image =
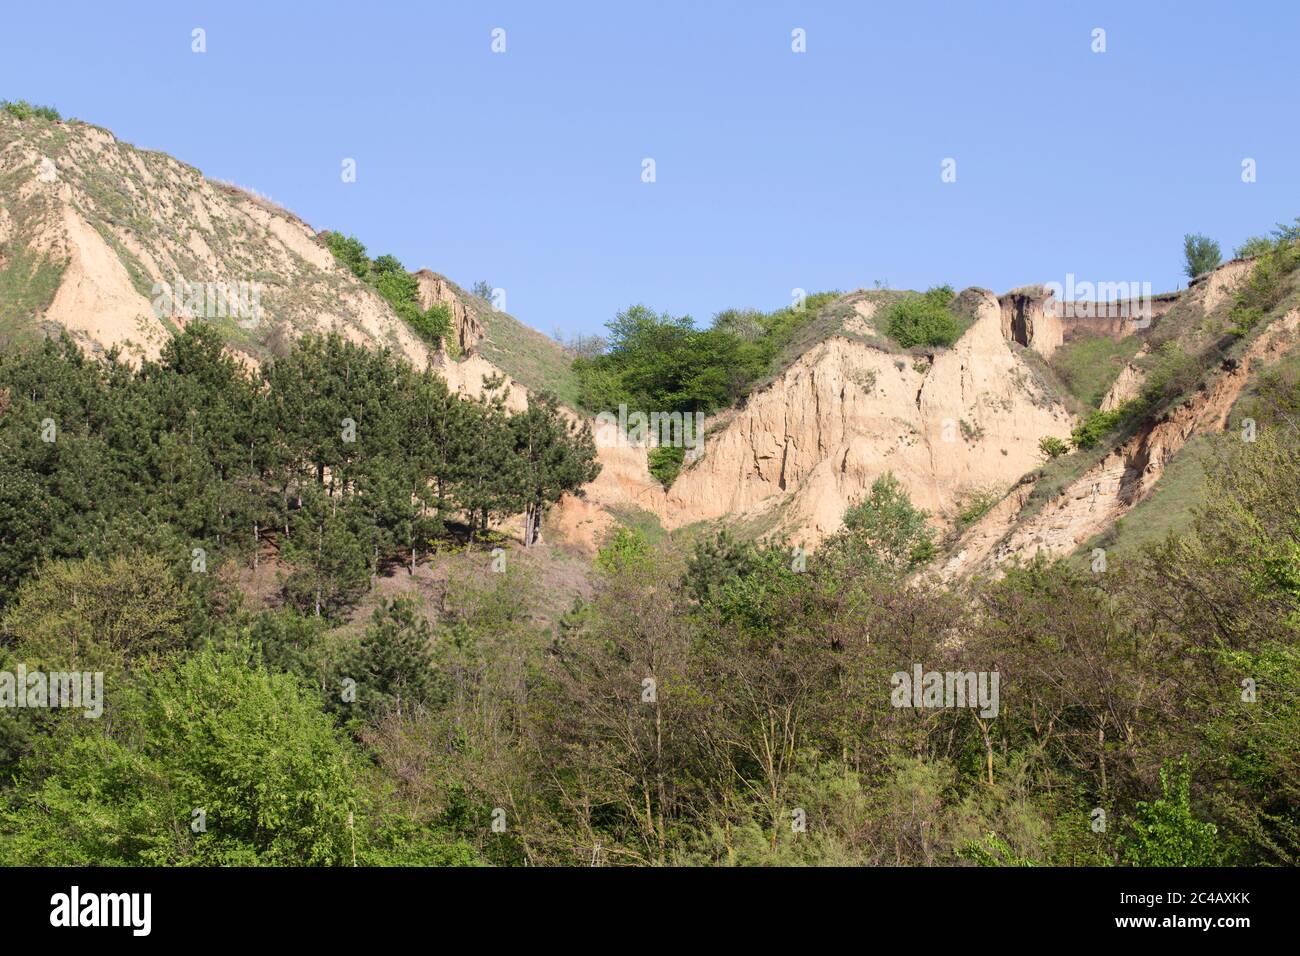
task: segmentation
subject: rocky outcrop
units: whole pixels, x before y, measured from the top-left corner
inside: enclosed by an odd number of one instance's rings
[[[285,350],[301,334],[335,332],[360,345],[390,348],[419,369],[434,363],[453,391],[470,398],[482,395],[484,377],[504,373],[474,352],[485,331],[452,282],[426,269],[417,274],[421,308],[443,301],[450,308],[455,349],[432,352],[374,290],[340,266],[309,225],[266,198],[233,185],[207,180],[199,171],[161,153],[140,150],[95,127],[77,123],[21,122],[0,112],[0,177],[7,183],[0,202],[0,270],[10,262],[39,263],[59,277],[47,299],[10,320],[33,335],[62,328],[93,354],[120,347],[128,359],[155,358],[171,333],[194,321],[214,322],[227,336],[229,348],[253,367]],[[157,308],[159,291],[178,287],[177,278],[188,284],[239,284],[256,293],[257,317],[211,314],[188,303]],[[506,376],[507,403],[512,409],[527,407],[527,391]]]
[[[1011,291],[1000,297],[1002,335],[1008,340],[1033,349],[1045,357],[1049,357],[1064,341],[1064,327],[1054,308],[1056,304],[1052,295],[1040,287],[1031,287]]]
[[[1060,301],[1046,287],[1032,286],[1014,290],[1000,297],[1003,333],[1005,337],[1049,357],[1061,345],[1081,336],[1103,336],[1118,339],[1149,329],[1181,299],[1179,293],[1163,293],[1145,298],[1129,298],[1110,301]]]
[[[1255,260],[1237,258],[1224,263],[1213,270],[1198,277],[1189,284],[1190,297],[1199,304],[1207,314],[1214,311],[1234,297],[1237,291],[1254,266]]]
[[[1085,542],[1109,528],[1148,495],[1172,459],[1193,435],[1223,430],[1230,411],[1258,365],[1268,365],[1294,346],[1300,325],[1300,310],[1293,311],[1264,330],[1249,346],[1240,359],[1225,363],[1203,389],[1122,444],[1035,512],[1024,515],[1034,482],[1024,482],[964,534],[939,572],[947,581],[979,574],[998,574],[1009,560],[1028,560],[1040,554],[1053,558],[1069,555]]]
[[[941,517],[952,512],[967,490],[1009,486],[1038,463],[1038,441],[1044,436],[1067,437],[1073,419],[1002,336],[1000,305],[991,293],[975,291],[975,322],[954,346],[927,356],[887,352],[861,341],[835,336],[811,348],[767,387],[750,396],[744,405],[708,420],[703,455],[683,470],[667,495],[647,476],[644,449],[621,447],[611,438],[600,450],[603,473],[587,491],[583,506],[569,506],[569,524],[582,520],[584,507],[634,505],[655,512],[667,528],[716,519],[741,520],[812,547],[839,528],[845,508],[866,495],[875,479],[890,471],[902,482],[915,503]]]
[[[451,339],[455,346],[454,351],[462,355],[468,355],[483,337],[484,330],[475,313],[467,306],[450,281],[428,269],[422,269],[414,274],[418,282],[418,302],[421,310],[427,310],[436,303],[447,304],[451,317]]]

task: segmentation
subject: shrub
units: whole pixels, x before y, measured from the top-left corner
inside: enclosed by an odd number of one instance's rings
[[[1190,807],[1189,774],[1184,764],[1172,776],[1167,768],[1161,770],[1162,797],[1150,802],[1139,802],[1136,806],[1136,819],[1129,824],[1129,832],[1120,837],[1120,848],[1126,862],[1135,866],[1191,867],[1216,865],[1220,858],[1216,825],[1196,820]]]
[[[969,525],[977,521],[987,513],[1002,497],[996,488],[983,488],[968,492],[963,498],[959,505],[957,518],[961,526]]]
[[[373,287],[395,312],[423,341],[435,348],[451,334],[451,311],[446,303],[434,303],[427,311],[419,308],[418,281],[394,255],[386,254],[370,260],[365,247],[357,238],[328,231],[322,234],[322,239],[338,261],[347,267],[355,276]]]
[[[1247,258],[1260,256],[1272,251],[1274,244],[1272,240],[1266,236],[1255,236],[1249,238],[1241,245],[1235,248],[1233,252],[1234,258]]]
[[[602,571],[609,574],[616,574],[624,572],[648,572],[653,563],[652,549],[645,535],[638,529],[619,526],[603,543],[595,558],[595,564]]]
[[[1201,234],[1187,234],[1184,238],[1185,273],[1191,280],[1217,267],[1221,261],[1221,252],[1217,242]]]
[[[1244,335],[1282,301],[1288,290],[1290,277],[1300,264],[1300,226],[1279,225],[1273,234],[1275,238],[1266,251],[1258,257],[1246,281],[1236,295],[1229,317],[1233,324],[1231,331],[1237,335]]]
[[[96,726],[52,737],[24,766],[17,789],[6,795],[5,822],[19,835],[6,845],[7,862],[54,865],[342,865],[352,860],[351,810],[362,809],[363,794],[357,783],[361,768],[353,749],[297,678],[265,671],[246,648],[208,649],[161,671],[144,673],[140,687],[122,687],[115,696],[113,719],[93,722]],[[206,829],[191,829],[196,804],[204,810]]]
[[[925,564],[934,556],[935,548],[932,532],[927,523],[927,512],[914,507],[902,484],[890,473],[885,473],[875,480],[867,497],[849,507],[843,515],[843,529],[831,539],[827,550],[833,558],[837,554],[859,565],[872,565],[893,572],[909,571]]]
[[[1120,425],[1132,409],[1133,403],[1129,402],[1115,409],[1107,411],[1092,411],[1084,421],[1072,431],[1072,442],[1078,449],[1088,449],[1094,447],[1110,432]]]
[[[52,107],[46,106],[35,106],[23,100],[11,101],[0,101],[0,107],[20,121],[35,117],[57,122],[62,120],[60,113]]]
[[[895,304],[888,315],[888,333],[899,345],[908,348],[918,345],[940,347],[950,346],[960,335],[960,327],[948,307],[954,295],[950,286],[940,286],[931,289],[921,296],[910,296]]]
[[[1054,459],[1063,455],[1069,451],[1069,447],[1068,443],[1061,439],[1053,436],[1048,436],[1040,439],[1039,448],[1047,459]]]
[[[436,346],[439,341],[449,338],[451,329],[451,311],[445,303],[434,303],[428,310],[422,313],[417,310],[404,317],[416,333],[429,344]]]
[[[648,469],[651,475],[663,485],[665,489],[670,488],[680,470],[684,460],[684,449],[679,446],[660,445],[650,450],[648,454]]]
[[[353,272],[357,278],[366,279],[369,273],[369,263],[365,247],[358,239],[335,232],[324,232],[323,237],[325,243],[335,257]]]

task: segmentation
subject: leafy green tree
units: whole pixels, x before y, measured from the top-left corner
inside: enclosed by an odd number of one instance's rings
[[[901,483],[890,473],[885,473],[874,481],[868,496],[845,511],[842,530],[828,542],[829,553],[837,559],[862,560],[887,572],[902,573],[923,565],[933,556],[935,549],[932,533],[926,522],[927,513],[914,507]]]
[[[342,865],[351,863],[355,826],[348,828],[353,812],[363,808],[356,781],[360,767],[350,746],[294,677],[267,672],[252,662],[250,651],[208,649],[169,668],[145,674],[142,686],[118,688],[113,721],[85,721],[72,732],[49,738],[24,762],[20,781],[5,801],[2,819],[10,862],[29,865]]]
[[[357,278],[364,279],[368,277],[370,270],[370,265],[365,246],[355,237],[347,236],[334,232],[325,232],[321,236],[330,250]]]
[[[119,671],[137,660],[155,660],[175,653],[187,644],[187,626],[194,610],[192,599],[177,582],[173,569],[157,554],[136,553],[103,559],[97,558],[51,562],[21,584],[16,599],[0,620],[0,628],[12,644],[14,652],[34,667]]]
[[[1184,254],[1185,262],[1184,271],[1189,279],[1193,279],[1216,268],[1221,262],[1221,251],[1217,242],[1201,234],[1187,234],[1184,238]]]
[[[1190,805],[1189,775],[1185,765],[1172,772],[1167,766],[1160,771],[1162,797],[1152,801],[1137,802],[1134,819],[1129,822],[1128,831],[1119,839],[1125,862],[1135,866],[1197,867],[1217,865],[1221,860],[1217,828],[1214,824],[1197,820]]]

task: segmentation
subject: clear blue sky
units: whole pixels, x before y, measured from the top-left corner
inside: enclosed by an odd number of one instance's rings
[[[1205,231],[1229,250],[1247,236],[1300,214],[1300,130],[1296,74],[1300,3],[1151,2],[651,3],[104,3],[7,4],[0,36],[0,98],[38,101],[270,196],[314,225],[356,234],[374,255],[391,251],[410,267],[428,266],[466,285],[481,278],[506,289],[508,310],[543,331],[597,331],[616,311],[636,301],[704,322],[726,306],[784,306],[792,288],[847,290],[882,280],[898,288],[981,285],[1000,291],[1036,280],[1144,281],[1163,291],[1180,283],[1182,234]],[[791,53],[791,29],[806,29],[807,53]],[[340,182],[344,157],[357,159],[357,183]],[[206,29],[207,53],[190,53],[194,27]],[[957,160],[957,183],[939,181],[945,157]],[[1258,182],[1240,181],[1245,157],[1257,160]],[[494,27],[506,29],[506,53],[489,49]],[[645,156],[657,163],[657,183],[640,181]],[[1091,52],[1094,27],[1106,29],[1106,53]]]

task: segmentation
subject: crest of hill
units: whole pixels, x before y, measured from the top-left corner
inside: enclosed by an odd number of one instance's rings
[[[231,350],[255,365],[285,352],[301,334],[336,332],[354,343],[391,350],[417,367],[439,365],[461,393],[476,394],[483,375],[501,371],[526,390],[550,390],[572,406],[576,393],[567,355],[559,345],[442,276],[423,269],[417,280],[432,279],[436,298],[452,301],[466,339],[447,350],[432,347],[369,285],[340,263],[308,224],[267,197],[233,184],[207,179],[199,170],[160,152],[137,148],[90,124],[32,116],[21,119],[0,110],[0,346],[20,345],[65,332],[94,355],[116,347],[135,359],[155,357],[169,336],[197,317],[186,308],[158,310],[159,287],[187,283],[243,283],[258,290],[259,319],[252,323],[232,314],[203,314],[203,319],[219,329]]]
[[[256,362],[283,351],[302,333],[334,331],[359,344],[389,348],[421,367],[429,361],[428,349],[374,292],[341,268],[302,220],[255,193],[206,179],[200,171],[160,152],[139,149],[90,124],[0,115],[0,336],[9,342],[29,341],[63,329],[93,353],[117,346],[131,357],[153,357],[169,335],[197,317],[187,305],[157,309],[160,285],[173,288],[178,277],[188,283],[240,284],[258,291],[258,319],[253,323],[204,305],[203,318],[220,329],[230,348]]]

